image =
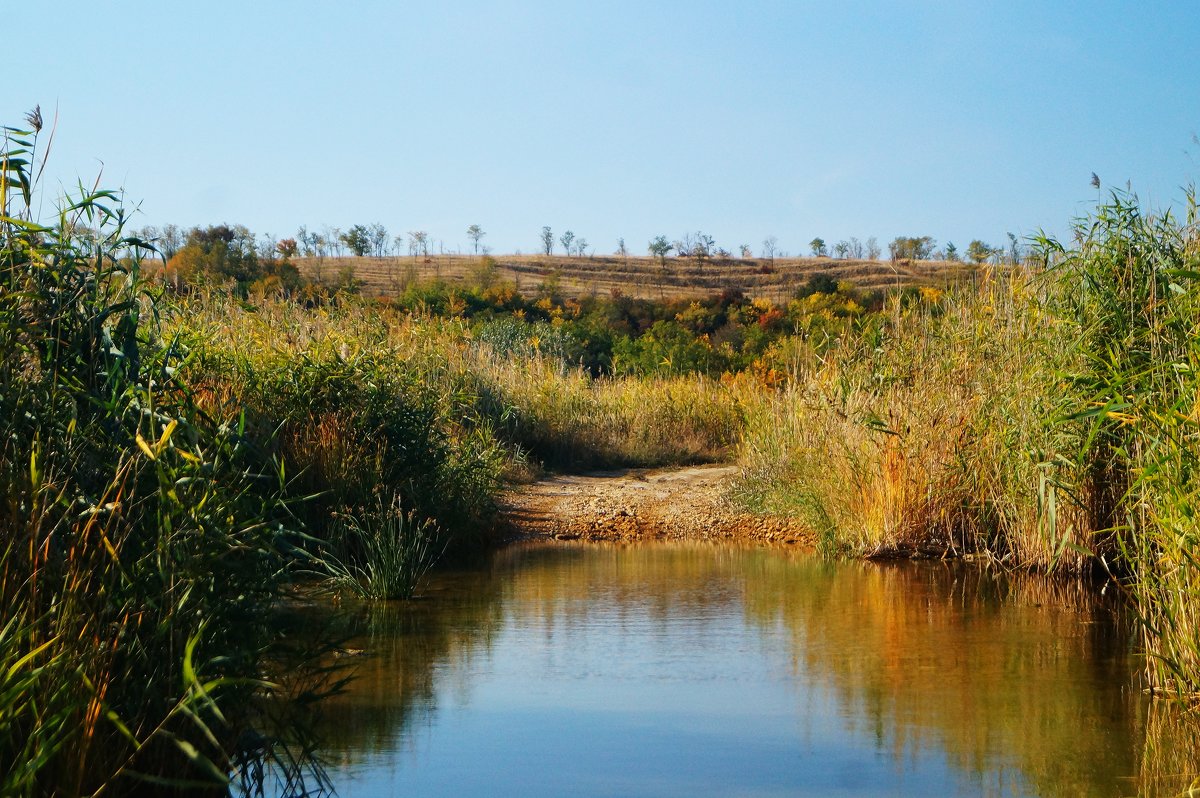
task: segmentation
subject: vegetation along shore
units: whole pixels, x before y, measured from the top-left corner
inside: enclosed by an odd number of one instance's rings
[[[743,521],[752,539],[810,542],[828,556],[969,556],[1000,568],[1039,570],[1115,584],[1135,607],[1146,656],[1145,686],[1167,699],[1193,705],[1200,694],[1200,578],[1196,503],[1200,495],[1200,234],[1193,197],[1180,216],[1148,210],[1132,195],[1114,192],[1080,223],[1070,245],[1044,238],[1004,252],[972,241],[967,265],[924,238],[896,239],[884,261],[879,246],[814,240],[812,259],[724,252],[702,234],[598,259],[573,237],[560,255],[499,256],[392,253],[335,254],[304,234],[262,247],[228,224],[170,233],[132,229],[114,192],[82,189],[50,221],[36,217],[41,119],[31,115],[25,130],[5,129],[0,165],[0,752],[0,795],[122,795],[252,784],[267,765],[293,779],[321,779],[304,718],[341,676],[322,655],[334,644],[318,633],[296,634],[295,608],[322,593],[353,592],[373,600],[410,597],[421,575],[439,559],[469,558],[505,537],[524,483],[593,470],[725,464],[726,495],[712,493],[705,468],[693,472],[725,537]],[[596,530],[549,524],[542,534],[588,538]],[[638,471],[628,478],[668,491],[669,475]]]

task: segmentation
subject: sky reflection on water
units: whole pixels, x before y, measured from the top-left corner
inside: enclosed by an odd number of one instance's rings
[[[334,782],[343,795],[1085,795],[1170,794],[1180,786],[1154,780],[1155,773],[1196,767],[1191,743],[1163,745],[1195,730],[1156,722],[1137,686],[1130,643],[1110,603],[1082,585],[1024,577],[994,578],[965,567],[941,564],[832,563],[784,551],[672,545],[617,547],[559,545],[506,549],[483,571],[439,575],[417,603],[362,610],[358,645],[367,650],[352,688],[328,707],[327,750]],[[1171,762],[1154,761],[1165,750],[1176,751]]]

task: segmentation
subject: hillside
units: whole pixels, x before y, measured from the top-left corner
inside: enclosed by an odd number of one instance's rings
[[[890,288],[899,286],[944,284],[973,274],[977,267],[965,263],[934,261],[879,261],[820,258],[706,260],[702,263],[693,258],[667,258],[665,263],[646,257],[594,256],[583,257],[494,255],[496,278],[516,283],[518,289],[532,289],[549,279],[557,278],[559,291],[568,296],[610,293],[616,289],[628,296],[652,299],[712,294],[734,287],[752,296],[780,300],[788,298],[814,275],[825,275],[835,280],[849,280],[862,288]],[[305,278],[332,282],[349,270],[368,294],[393,294],[414,280],[441,279],[453,282],[464,282],[480,269],[481,257],[458,255],[437,255],[426,257],[356,257],[302,258],[296,262]]]

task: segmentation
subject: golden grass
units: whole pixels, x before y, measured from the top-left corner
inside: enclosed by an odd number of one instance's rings
[[[741,431],[743,393],[702,375],[647,379],[629,378],[597,380],[552,358],[535,355],[517,358],[499,354],[473,336],[462,320],[417,317],[363,300],[347,299],[332,307],[309,310],[281,300],[261,298],[248,307],[216,292],[189,298],[172,322],[189,331],[189,337],[229,360],[263,371],[297,359],[354,363],[370,361],[372,368],[405,373],[414,390],[438,396],[447,420],[458,427],[452,437],[460,443],[472,428],[505,443],[514,464],[532,457],[552,467],[566,469],[623,465],[656,465],[713,461],[729,457]],[[316,417],[287,431],[315,460],[359,461],[343,448],[360,446],[345,429],[332,436],[321,433],[334,421]]]
[[[977,284],[906,307],[894,302],[879,332],[843,342],[819,356],[801,351],[785,368],[792,376],[787,388],[753,405],[738,458],[746,470],[738,495],[751,506],[803,514],[829,547],[865,554],[918,551],[945,553],[985,552],[1010,562],[1043,567],[1081,567],[1086,558],[1071,545],[1086,545],[1086,531],[1069,502],[1061,501],[1052,477],[1056,442],[1044,421],[1058,389],[1055,364],[1044,359],[1054,335],[1035,284],[1020,274],[985,278]],[[1047,524],[1047,504],[1055,503],[1056,523]]]

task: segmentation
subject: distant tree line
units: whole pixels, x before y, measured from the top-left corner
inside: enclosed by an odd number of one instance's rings
[[[300,226],[294,238],[278,239],[270,235],[255,236],[243,225],[222,225],[184,229],[172,224],[159,227],[148,226],[137,232],[142,239],[154,243],[166,263],[179,258],[176,267],[185,271],[201,271],[250,283],[261,277],[255,270],[278,259],[286,263],[295,257],[318,258],[349,256],[384,257],[407,253],[411,257],[429,257],[433,243],[427,230],[414,230],[392,236],[382,223],[354,224],[346,229],[326,225],[319,230]],[[893,262],[932,260],[959,261],[964,258],[972,263],[1022,263],[1028,253],[1017,236],[1009,232],[1007,247],[994,247],[981,240],[972,240],[962,255],[952,241],[940,249],[931,236],[897,236],[888,246],[888,256]],[[713,235],[698,230],[673,239],[663,235],[652,238],[645,251],[664,267],[668,255],[704,262],[711,260],[724,262],[736,257],[730,250],[718,245]],[[861,260],[880,260],[883,251],[875,237],[841,239],[830,245],[819,235],[808,242],[812,257]],[[588,240],[569,229],[556,236],[550,226],[541,228],[538,251],[545,255],[555,255],[556,244],[567,257],[583,257],[591,253]],[[770,264],[789,253],[780,250],[777,237],[770,235],[762,240],[759,257]],[[480,244],[488,234],[476,223],[465,229],[474,254],[489,254],[489,248]],[[739,258],[747,260],[755,258],[750,244],[739,244],[735,249]],[[615,254],[628,258],[629,252],[622,237]]]

